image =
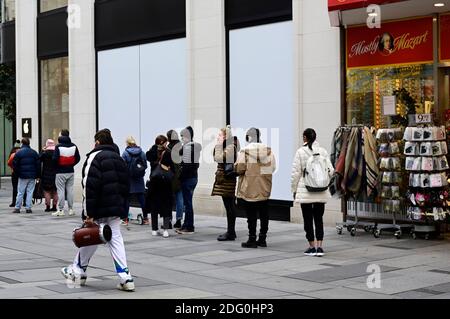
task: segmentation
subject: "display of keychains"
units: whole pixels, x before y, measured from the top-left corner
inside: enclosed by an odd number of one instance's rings
[[[405,170],[409,172],[409,177],[408,181],[409,189],[406,195],[407,212],[410,219],[416,221],[439,221],[444,220],[448,211],[449,194],[448,189],[448,175],[449,165],[447,157],[448,152],[446,130],[445,126],[425,126],[421,127],[406,127],[404,134],[405,145],[403,153],[405,156]]]

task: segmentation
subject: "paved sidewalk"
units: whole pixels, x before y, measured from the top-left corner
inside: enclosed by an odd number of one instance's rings
[[[76,250],[71,240],[72,230],[80,224],[79,216],[55,218],[43,212],[43,204],[34,208],[33,215],[11,213],[9,181],[3,178],[0,193],[0,210],[2,225],[0,236],[0,298],[177,298],[359,298],[450,298],[450,239],[429,241],[406,238],[398,240],[388,233],[377,240],[371,235],[360,231],[355,238],[346,233],[339,237],[333,228],[326,229],[325,243],[326,256],[322,258],[302,256],[306,245],[302,225],[271,221],[267,248],[243,249],[239,245],[246,237],[246,221],[240,218],[237,223],[238,238],[236,242],[219,243],[216,239],[217,235],[225,231],[226,218],[196,216],[196,233],[192,235],[174,235],[168,239],[151,236],[150,227],[130,223],[129,230],[123,229],[130,269],[135,278],[137,288],[135,293],[126,293],[116,290],[117,279],[108,250],[101,246],[92,260],[88,273],[88,286],[80,288],[70,288],[60,274],[60,268],[71,262]],[[381,288],[368,289],[367,284],[367,268],[371,263],[381,267]]]

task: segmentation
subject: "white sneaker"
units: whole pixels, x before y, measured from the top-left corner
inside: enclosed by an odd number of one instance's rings
[[[75,214],[75,213],[73,209],[69,209],[69,216],[74,216]]]
[[[76,284],[79,283],[80,286],[85,286],[86,284],[87,276],[84,274],[79,274],[76,272],[74,270],[72,265],[68,265],[70,266],[64,267],[61,269],[61,273],[63,276],[63,277],[72,282]]]
[[[65,216],[64,210],[59,210],[51,214],[52,216],[57,217],[61,216]]]
[[[168,238],[169,236],[169,232],[166,230],[164,230],[163,235],[164,238]]]
[[[158,236],[159,235],[158,231],[152,231],[152,236]]]
[[[124,283],[120,283],[117,285],[117,289],[124,291],[133,292],[135,289],[135,287],[133,279],[129,279]]]

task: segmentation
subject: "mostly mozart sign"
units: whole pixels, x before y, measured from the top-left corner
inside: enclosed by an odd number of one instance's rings
[[[450,14],[445,14],[447,15],[441,15],[440,18],[440,29],[439,27],[440,33],[440,60],[443,61],[450,61]]]
[[[432,17],[427,17],[418,19],[398,21],[383,23],[379,29],[375,28],[371,29],[366,26],[350,27],[347,30],[347,67],[351,68],[357,67],[395,64],[429,62],[433,61],[433,22]]]

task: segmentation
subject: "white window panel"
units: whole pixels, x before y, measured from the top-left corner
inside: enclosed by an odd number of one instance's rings
[[[98,107],[99,129],[108,128],[110,129],[115,142],[123,152],[125,148],[125,141],[128,135],[133,135],[140,143],[140,121],[139,98],[139,46],[122,48],[98,52]]]
[[[295,135],[300,133],[294,131],[294,88],[293,25],[291,21],[232,30],[229,35],[230,77],[230,109],[231,123],[241,141],[243,147],[245,146],[244,133],[249,127],[257,127],[262,129],[262,141],[272,147],[276,156],[278,169],[274,176],[271,199],[286,200],[292,200],[290,189],[291,166],[295,152]]]

